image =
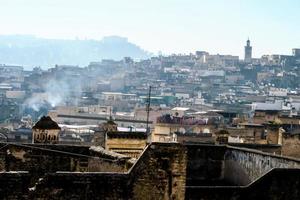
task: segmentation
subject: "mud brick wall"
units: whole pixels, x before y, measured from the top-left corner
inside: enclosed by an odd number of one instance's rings
[[[136,164],[135,164],[130,172],[130,184],[132,189],[131,191],[133,199],[178,199],[184,199],[185,191],[186,165],[187,159],[186,154],[187,150],[186,150],[185,146],[179,144],[171,143],[166,144],[166,143],[154,143],[149,146],[145,152]]]

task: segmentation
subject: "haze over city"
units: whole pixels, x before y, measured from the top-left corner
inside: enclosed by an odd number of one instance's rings
[[[17,199],[132,200],[246,200],[261,199],[300,200],[300,25],[300,1],[293,0],[128,0],[0,0],[0,199]]]
[[[93,39],[100,40],[105,36],[116,35],[126,37],[133,43],[145,50],[157,54],[160,50],[163,54],[182,53],[188,54],[199,49],[214,53],[238,55],[242,58],[243,50],[241,45],[249,36],[254,47],[253,52],[253,57],[259,57],[265,54],[291,54],[291,48],[299,46],[300,29],[298,25],[300,2],[296,0],[275,1],[267,0],[263,1],[257,0],[248,1],[236,0],[214,0],[210,1],[200,0],[189,0],[185,1],[177,0],[118,0],[104,1],[92,0],[80,1],[66,0],[62,1],[58,0],[1,0],[0,15],[1,35],[12,35],[21,34],[32,35],[44,38],[69,39]]]

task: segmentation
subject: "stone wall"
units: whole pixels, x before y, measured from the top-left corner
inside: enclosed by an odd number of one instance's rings
[[[274,144],[263,144],[245,143],[228,143],[229,146],[232,146],[241,148],[245,148],[252,149],[268,153],[280,155],[282,154],[282,145]]]
[[[132,191],[128,187],[128,175],[123,173],[76,173],[58,172],[56,173],[51,173],[46,176],[33,187],[35,189],[28,193],[30,199],[93,199],[130,199],[131,196],[130,191]]]
[[[207,145],[194,145],[190,144],[186,145],[187,149],[187,185],[216,185],[223,184],[224,178],[223,170],[225,162],[224,161],[224,156],[226,148],[225,146]]]
[[[187,157],[186,152],[186,148],[182,145],[175,143],[155,143],[151,144],[138,161],[133,167],[130,172],[130,179],[132,187],[132,199],[148,199],[150,200],[155,199],[184,199],[185,193],[185,189],[186,167]]]
[[[54,151],[37,151],[32,148],[25,149],[25,153],[14,153],[14,157],[18,161],[14,164],[29,170],[26,172],[1,172],[0,177],[0,197],[10,199],[147,199],[255,199],[300,199],[300,169],[290,169],[294,168],[300,168],[300,161],[296,159],[290,159],[253,150],[219,145],[184,145],[176,143],[151,143],[145,150],[137,162],[126,172],[84,172],[61,170],[69,168],[71,164],[60,164],[68,161],[66,157],[58,163],[58,150],[65,147],[58,145],[49,145],[48,148]],[[79,147],[69,146],[64,149],[70,152],[73,148],[73,155],[69,152],[69,157],[77,157],[76,153],[87,151],[86,147]],[[31,152],[32,168],[27,162],[27,152]],[[1,146],[1,153],[8,146]],[[44,172],[35,177],[35,172]],[[6,163],[4,157],[4,168]],[[23,164],[22,158],[26,160]],[[18,170],[23,170],[14,166]]]
[[[38,176],[45,173],[60,171],[76,172],[77,171],[99,171],[122,172],[127,171],[130,166],[125,160],[117,162],[114,160],[107,157],[101,157],[94,155],[89,151],[89,147],[81,146],[62,145],[24,144],[6,144],[2,143],[4,144],[0,144],[1,151],[0,152],[0,171],[28,171],[32,174],[36,174]]]
[[[30,184],[31,177],[29,173],[27,172],[0,172],[0,199],[28,199],[28,187]]]
[[[15,199],[20,199],[26,197],[25,199],[184,199],[185,194],[186,160],[186,148],[182,145],[174,143],[172,144],[153,144],[147,148],[140,158],[128,172],[76,172],[72,171],[68,172],[59,172],[57,168],[48,168],[42,163],[45,161],[39,163],[33,160],[32,165],[39,167],[38,171],[42,170],[41,166],[46,167],[43,174],[35,178],[31,177],[34,175],[32,171],[26,173],[28,178],[27,182],[21,180],[20,173],[4,172],[0,175],[0,180],[11,184],[9,188],[4,191],[4,186],[1,184],[1,190],[6,198],[13,194]],[[47,164],[51,166],[51,160]]]
[[[246,185],[254,181],[262,176],[272,169],[275,168],[300,168],[300,160],[273,155],[254,150],[232,147],[228,147],[226,151],[224,159],[225,159],[224,178],[239,185]]]
[[[268,173],[258,180],[254,182],[248,186],[241,186],[219,187],[209,186],[199,187],[195,187],[191,186],[186,188],[186,194],[185,199],[194,200],[239,200],[268,199],[272,199],[289,200],[300,199],[299,189],[300,187],[300,169],[273,169]]]
[[[187,175],[186,180],[187,186],[203,186],[242,185],[247,185],[259,178],[274,168],[300,168],[300,160],[284,157],[262,152],[260,151],[236,147],[212,145],[196,145],[186,144],[187,150]]]
[[[286,156],[297,157],[295,158],[300,158],[300,135],[296,135],[293,137],[289,137],[283,138],[282,151],[282,155]]]

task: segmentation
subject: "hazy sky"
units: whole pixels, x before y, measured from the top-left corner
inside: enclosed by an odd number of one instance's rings
[[[211,53],[231,54],[243,56],[243,47],[248,36],[252,42],[254,57],[272,53],[291,54],[291,48],[300,47],[300,0],[0,0],[0,34],[29,34],[49,38],[87,38],[100,39],[104,36],[117,35],[128,37],[130,41],[149,51],[156,53],[160,50],[164,53],[188,53],[197,50],[205,50]]]

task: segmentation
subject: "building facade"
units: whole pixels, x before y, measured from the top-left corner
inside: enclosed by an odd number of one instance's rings
[[[58,143],[59,139],[59,133],[61,129],[56,122],[52,120],[49,116],[44,116],[32,127],[33,139],[33,143],[49,143],[53,144],[54,143]]]

